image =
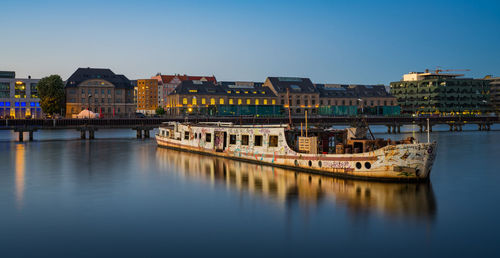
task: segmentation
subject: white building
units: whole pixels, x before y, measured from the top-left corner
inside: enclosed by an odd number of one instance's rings
[[[39,79],[33,79],[29,76],[26,78],[15,78],[15,72],[6,72],[0,71],[0,117],[4,118],[8,117],[13,118],[25,118],[29,117],[34,118],[42,118],[42,113],[38,96],[37,86]]]

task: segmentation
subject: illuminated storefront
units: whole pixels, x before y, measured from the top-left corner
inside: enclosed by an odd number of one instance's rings
[[[26,79],[13,78],[16,76],[0,76],[0,118],[42,118],[42,113],[38,96],[38,92],[36,87],[39,79],[33,79],[29,77]]]

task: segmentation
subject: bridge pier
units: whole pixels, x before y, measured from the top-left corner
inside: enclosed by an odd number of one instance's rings
[[[29,141],[33,141],[33,137],[34,139],[33,135],[33,131],[29,131]]]
[[[397,132],[398,134],[401,133],[401,125],[397,125]]]
[[[388,128],[387,133],[390,134],[391,134],[391,125],[387,125],[387,130]]]
[[[142,130],[141,129],[137,129],[137,139],[141,139],[142,137]]]
[[[150,138],[150,131],[147,129],[145,129],[144,132],[144,138]]]
[[[422,133],[424,132],[424,125],[420,124],[419,127],[419,132]]]
[[[94,139],[95,137],[95,131],[92,129],[90,129],[89,132],[89,139]]]
[[[80,133],[81,135],[80,136],[82,140],[86,139],[86,131],[85,130],[81,130]]]
[[[392,133],[395,134],[396,134],[396,127],[398,126],[394,125],[392,127]]]
[[[19,131],[18,134],[18,138],[19,142],[23,142],[23,134],[24,132],[23,131]]]

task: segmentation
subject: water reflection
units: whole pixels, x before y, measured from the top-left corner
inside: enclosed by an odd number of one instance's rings
[[[376,213],[391,217],[431,220],[435,217],[436,209],[436,203],[431,184],[416,184],[384,183],[341,179],[325,176],[305,174],[283,169],[232,160],[170,150],[162,148],[157,148],[157,161],[164,171],[174,171],[189,179],[203,180],[212,184],[222,183],[234,189],[264,196],[275,200],[287,207],[297,204],[303,207],[317,207],[321,205],[333,204],[345,207],[354,216],[362,216],[372,213]]]
[[[19,208],[23,207],[22,206],[24,194],[25,186],[25,146],[22,144],[18,144],[16,145],[15,154],[15,189],[16,201]]]

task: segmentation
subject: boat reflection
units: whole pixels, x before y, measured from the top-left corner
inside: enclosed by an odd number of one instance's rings
[[[332,177],[302,173],[274,167],[184,152],[162,148],[157,148],[157,161],[164,171],[173,171],[188,179],[195,179],[217,184],[223,183],[230,187],[238,190],[260,195],[274,199],[288,207],[296,203],[301,206],[314,207],[319,205],[332,204],[346,207],[349,212],[354,213],[353,216],[374,213],[378,213],[384,216],[395,217],[406,219],[433,220],[436,212],[436,203],[431,183],[419,184],[387,183],[341,179]]]

